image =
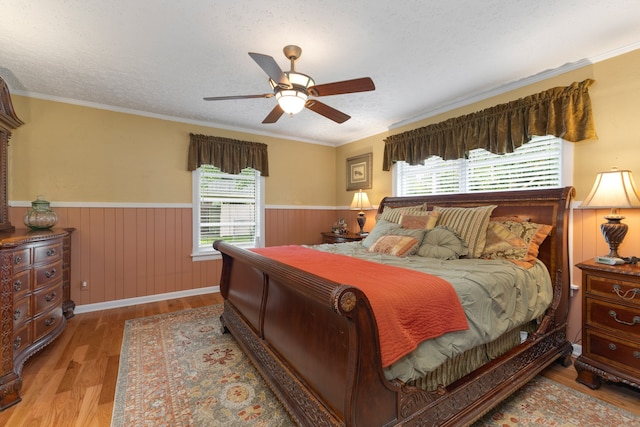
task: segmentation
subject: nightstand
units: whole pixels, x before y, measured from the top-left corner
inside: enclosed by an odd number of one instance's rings
[[[367,235],[353,234],[336,234],[332,232],[321,232],[322,236],[322,242],[331,244],[336,243],[343,243],[348,242],[359,241],[367,237]]]
[[[636,265],[608,265],[596,263],[593,259],[576,265],[582,270],[583,301],[582,316],[583,323],[582,338],[582,353],[575,362],[575,367],[578,373],[577,381],[593,389],[597,389],[601,384],[601,380],[623,383],[640,389],[640,267]]]

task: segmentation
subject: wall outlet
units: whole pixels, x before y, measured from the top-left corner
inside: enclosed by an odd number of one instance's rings
[[[81,290],[85,291],[88,290],[88,284],[86,280],[82,280],[81,283]]]

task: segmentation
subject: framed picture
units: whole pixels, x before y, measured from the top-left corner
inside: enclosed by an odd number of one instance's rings
[[[346,163],[346,190],[350,191],[362,189],[372,189],[372,153],[365,154],[353,157],[347,158]]]

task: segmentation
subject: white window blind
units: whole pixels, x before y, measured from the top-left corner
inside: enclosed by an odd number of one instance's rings
[[[258,171],[251,169],[244,169],[240,174],[234,175],[221,172],[217,167],[204,165],[193,172],[198,175],[194,187],[194,210],[195,228],[194,250],[197,254],[214,253],[212,245],[215,240],[222,240],[244,248],[250,248],[259,246],[260,214],[260,176]]]
[[[481,149],[472,150],[469,154],[469,158],[445,161],[436,156],[426,159],[423,165],[412,166],[402,162],[396,162],[396,195],[401,196],[509,190],[560,187],[562,180],[562,139],[554,137],[537,137],[510,153],[502,155],[493,154]]]

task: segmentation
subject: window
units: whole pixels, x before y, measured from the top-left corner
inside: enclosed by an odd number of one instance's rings
[[[402,196],[450,193],[459,193],[560,187],[568,184],[572,172],[570,162],[565,161],[573,158],[571,145],[556,137],[537,137],[510,153],[502,155],[493,154],[483,149],[471,150],[468,159],[461,159],[444,161],[441,157],[434,156],[424,161],[424,165],[411,166],[404,162],[397,162],[395,166],[395,195]]]
[[[262,246],[263,203],[262,190],[262,178],[258,171],[249,168],[236,175],[221,172],[217,167],[203,165],[193,172],[194,256],[219,254],[212,247],[213,241],[222,240],[244,248],[250,248]]]

